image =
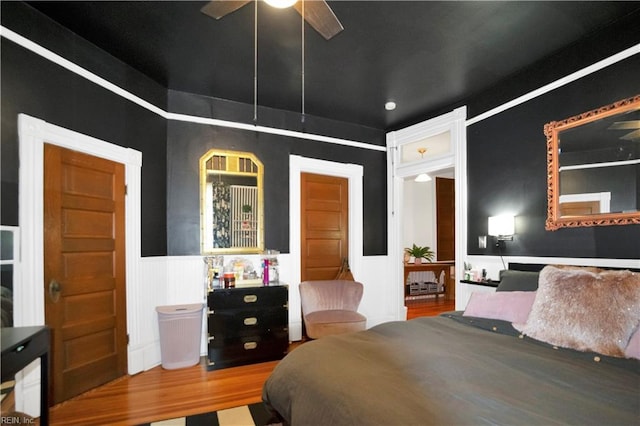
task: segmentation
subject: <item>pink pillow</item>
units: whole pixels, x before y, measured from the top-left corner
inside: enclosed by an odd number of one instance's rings
[[[625,356],[628,358],[633,358],[640,359],[640,328],[638,328],[632,335],[625,350]]]
[[[512,322],[526,322],[532,307],[536,295],[536,291],[504,291],[506,292],[485,293],[473,292],[463,315],[464,316],[470,316],[493,319],[497,319]]]

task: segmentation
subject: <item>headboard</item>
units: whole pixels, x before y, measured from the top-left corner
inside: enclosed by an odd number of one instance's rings
[[[540,264],[518,263],[508,263],[508,269],[511,270],[523,271],[538,272],[548,265],[544,264]],[[612,270],[629,270],[635,272],[640,272],[640,269],[636,268],[612,267],[599,267],[597,268]]]

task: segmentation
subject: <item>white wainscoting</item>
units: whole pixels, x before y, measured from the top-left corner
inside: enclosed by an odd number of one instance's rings
[[[130,347],[129,370],[130,374],[155,367],[161,363],[161,359],[158,320],[156,309],[159,306],[201,303],[205,305],[204,274],[204,263],[201,256],[175,256],[173,257],[147,257],[141,259],[140,274],[139,304],[137,308],[138,325],[137,329],[130,329]],[[206,353],[204,320],[202,330],[203,338],[201,349],[202,354]]]
[[[367,328],[386,322],[398,320],[406,320],[406,311],[402,310],[398,311],[396,302],[399,296],[404,290],[401,284],[401,277],[394,276],[395,270],[391,267],[392,263],[389,256],[371,256],[363,257],[357,270],[352,268],[352,273],[355,279],[363,283],[364,287],[363,298],[358,311],[367,317]]]
[[[170,256],[166,257],[147,257],[140,260],[140,284],[137,310],[134,314],[138,319],[136,329],[130,329],[129,373],[133,374],[160,365],[161,361],[157,306],[199,303],[206,304],[204,282],[204,263],[201,256]],[[406,318],[398,318],[397,309],[389,300],[394,300],[399,284],[398,279],[393,277],[388,256],[371,256],[360,259],[357,270],[351,269],[355,279],[362,282],[365,288],[359,311],[367,317],[367,327],[394,320],[402,320]],[[278,256],[281,281],[289,284],[289,334],[292,341],[300,340],[302,331],[301,308],[298,286],[299,278],[291,276],[289,267],[292,263],[291,254],[282,254]],[[202,328],[201,355],[206,355],[206,321],[203,321]],[[257,269],[259,263],[259,255],[243,256],[252,261]],[[229,260],[227,255],[225,263]]]

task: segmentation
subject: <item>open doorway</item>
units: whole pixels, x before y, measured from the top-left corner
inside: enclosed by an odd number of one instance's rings
[[[455,309],[455,277],[459,275],[464,260],[466,231],[464,224],[466,216],[466,189],[463,185],[466,165],[466,134],[465,130],[466,108],[462,107],[449,113],[403,129],[387,134],[387,146],[389,150],[390,180],[390,214],[391,218],[389,254],[396,265],[398,300],[408,317],[407,295],[409,300],[436,299],[440,302],[450,299],[451,305],[449,310]],[[438,216],[436,183],[440,178],[445,179],[448,187],[454,189],[447,196],[448,209],[453,211],[453,217],[448,215],[449,228],[453,231],[453,237],[447,236],[454,247],[445,247],[444,239],[438,240],[438,233],[443,234],[445,226],[438,228]],[[405,248],[414,245],[431,247],[433,257],[430,263],[433,267],[416,266],[412,258],[405,259]],[[412,270],[422,275],[408,277]],[[429,274],[420,269],[437,269]],[[448,263],[441,269],[439,263]],[[419,176],[423,183],[415,181]],[[414,294],[410,292],[412,282]],[[441,276],[443,269],[447,276]]]
[[[404,255],[403,262],[404,273],[403,277],[404,295],[404,304],[407,310],[407,319],[423,316],[431,316],[455,309],[455,190],[454,170],[449,168],[429,173],[429,181],[410,177],[403,180],[403,247],[429,247],[427,258],[416,262],[415,257]]]
[[[302,189],[301,182],[303,173],[307,173],[344,178],[348,180],[348,238],[348,256],[351,270],[355,272],[361,269],[363,242],[363,189],[362,191],[364,169],[362,165],[341,163],[290,155],[289,172],[290,176],[289,185],[290,202],[289,207],[291,212],[300,212],[302,204],[301,195]],[[298,286],[302,278],[301,251],[301,230],[302,226],[300,214],[291,214],[290,219],[290,254],[291,262],[287,269],[288,278],[290,287],[289,291],[290,339],[294,341],[301,340],[302,336],[302,326],[301,307]]]

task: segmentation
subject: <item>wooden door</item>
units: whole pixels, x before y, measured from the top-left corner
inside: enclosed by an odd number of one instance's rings
[[[579,216],[595,214],[600,214],[600,201],[584,201],[582,202],[568,202],[559,204],[560,208],[560,217],[571,216]]]
[[[339,271],[342,259],[348,257],[348,179],[344,178],[305,173],[301,173],[301,281],[334,279]]]
[[[436,239],[437,243],[437,261],[451,261],[455,260],[455,183],[454,179],[436,177],[436,211],[437,233]]]
[[[45,321],[52,331],[52,342],[50,400],[55,404],[126,374],[127,366],[126,304],[125,293],[125,238],[124,219],[125,189],[123,165],[45,143],[44,180],[44,265]]]

